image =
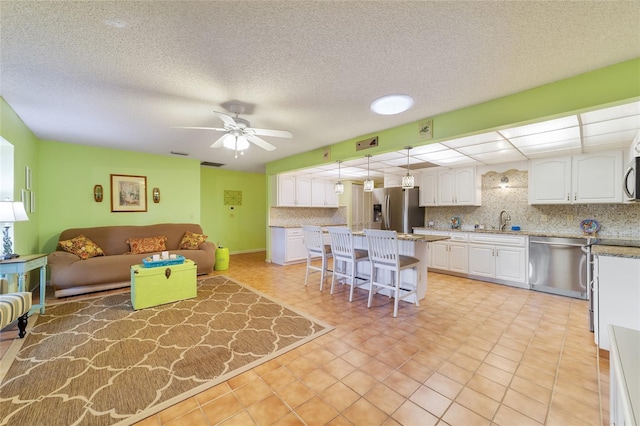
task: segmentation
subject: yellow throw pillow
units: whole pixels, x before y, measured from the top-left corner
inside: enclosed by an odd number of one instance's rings
[[[72,253],[78,256],[83,260],[85,260],[97,256],[104,256],[105,254],[101,248],[91,240],[83,235],[80,235],[70,240],[59,241],[60,247],[65,251]]]
[[[201,244],[205,242],[208,237],[207,235],[193,233],[187,230],[181,241],[179,245],[179,249],[193,250],[197,250]]]
[[[157,237],[133,238],[127,239],[126,241],[130,246],[130,254],[136,254],[167,251],[166,244],[167,236],[155,236]]]

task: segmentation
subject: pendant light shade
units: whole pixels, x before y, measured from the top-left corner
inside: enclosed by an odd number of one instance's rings
[[[337,194],[343,194],[344,192],[344,185],[341,181],[341,177],[340,166],[341,161],[339,160],[337,161],[339,169],[339,174],[338,181],[335,183],[334,188],[334,192]]]
[[[407,150],[407,173],[402,178],[402,188],[405,189],[410,189],[414,188],[414,178],[415,177],[410,174],[410,164],[409,151],[413,148],[410,146],[405,147]]]
[[[367,178],[364,182],[364,192],[372,192],[374,189],[374,181],[371,179],[370,174],[370,159],[371,155],[369,153],[367,156],[366,154],[367,160]]]

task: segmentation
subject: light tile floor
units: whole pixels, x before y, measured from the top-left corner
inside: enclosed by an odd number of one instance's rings
[[[335,330],[309,343],[138,423],[142,426],[213,425],[399,425],[600,425],[609,423],[609,367],[607,359],[600,358],[587,324],[588,302],[429,272],[427,296],[418,306],[401,302],[398,317],[392,318],[392,299],[376,295],[373,308],[366,308],[367,292],[356,289],[353,303],[348,303],[348,286],[339,286],[332,296],[327,288],[319,292],[319,274],[312,275],[308,287],[304,286],[305,264],[283,267],[264,262],[265,253],[231,255],[230,270],[214,274],[225,274],[335,326]],[[4,353],[15,332],[8,328],[1,336],[0,353]]]

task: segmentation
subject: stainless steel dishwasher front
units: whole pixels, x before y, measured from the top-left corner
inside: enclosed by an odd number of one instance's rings
[[[530,236],[529,241],[529,283],[532,290],[556,294],[585,300],[588,298],[587,269],[588,265],[587,256],[581,249],[588,243],[585,239],[576,238],[538,237]]]

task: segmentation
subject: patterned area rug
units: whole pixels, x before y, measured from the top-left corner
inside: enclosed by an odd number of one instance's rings
[[[198,298],[133,311],[129,292],[50,306],[29,332],[0,386],[0,425],[94,425],[131,424],[252,368],[330,331],[332,327],[283,305],[254,290],[223,276],[217,276],[198,281]]]

